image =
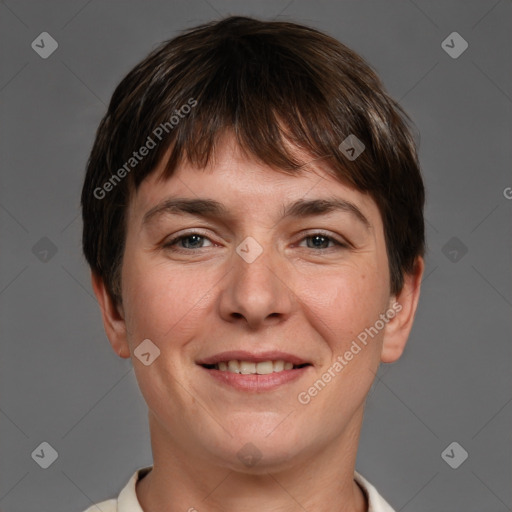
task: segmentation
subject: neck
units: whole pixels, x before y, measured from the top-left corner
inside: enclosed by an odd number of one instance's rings
[[[333,443],[320,451],[317,446],[307,454],[302,454],[290,461],[270,466],[256,466],[247,471],[235,470],[217,462],[205,459],[198,461],[190,457],[191,450],[170,441],[154,417],[150,414],[151,439],[154,458],[153,468],[149,474],[137,483],[136,490],[138,499],[144,511],[158,510],[162,512],[195,511],[219,512],[275,510],[282,512],[302,512],[309,509],[318,512],[367,512],[368,506],[365,494],[354,480],[354,469],[362,415]]]

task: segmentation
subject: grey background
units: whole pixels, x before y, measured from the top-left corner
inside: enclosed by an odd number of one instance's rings
[[[5,512],[79,512],[95,502],[117,495],[135,469],[152,463],[145,404],[137,387],[131,363],[115,356],[105,336],[80,247],[79,196],[85,165],[95,131],[116,83],[157,44],[187,27],[233,13],[308,23],[333,35],[364,56],[379,73],[390,93],[402,102],[421,134],[420,153],[428,194],[426,212],[429,253],[419,312],[406,353],[398,363],[382,366],[368,401],[357,466],[398,511],[495,512],[511,510],[512,454],[511,444],[512,392],[510,317],[512,305],[511,278],[511,201],[504,196],[512,185],[511,161],[512,45],[512,3],[508,1],[334,1],[278,0],[257,2],[226,0],[156,1],[10,1],[0,3],[0,116],[1,179],[0,196],[0,345],[0,511]],[[457,469],[450,468],[440,454],[454,440],[464,447],[470,457]],[[48,59],[42,59],[30,46],[42,31],[49,32],[60,46]],[[470,45],[461,56],[453,60],[440,45],[451,32],[457,31]],[[44,471],[30,455],[45,440],[58,452],[58,459]]]

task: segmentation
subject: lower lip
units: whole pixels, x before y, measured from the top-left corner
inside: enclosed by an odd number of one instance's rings
[[[312,366],[306,366],[304,367],[282,371],[264,375],[254,374],[241,374],[200,367],[212,377],[221,383],[242,391],[256,392],[269,391],[276,389],[285,384],[295,381],[304,375]]]

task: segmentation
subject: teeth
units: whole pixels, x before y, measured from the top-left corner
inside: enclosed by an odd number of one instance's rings
[[[240,373],[243,374],[252,374],[256,373],[256,363],[252,362],[242,361],[239,363]]]
[[[273,373],[274,369],[274,365],[273,365],[272,361],[263,361],[265,362],[260,362],[255,365],[255,369],[256,373],[262,375],[269,374]]]
[[[247,374],[245,375],[254,374],[264,375],[276,372],[280,372],[284,370],[289,370],[293,369],[293,363],[282,360],[270,361],[264,361],[256,363],[248,361],[229,360],[231,361],[220,362],[216,365],[216,369],[223,371],[228,371],[232,373]]]
[[[273,370],[276,372],[282,371],[284,369],[285,363],[283,360],[278,360],[273,363]]]
[[[234,373],[240,373],[240,369],[239,362],[236,360],[232,360],[228,362],[228,371]]]

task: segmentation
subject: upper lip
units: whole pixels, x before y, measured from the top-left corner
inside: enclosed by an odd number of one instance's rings
[[[295,365],[311,364],[309,362],[295,355],[279,351],[269,351],[256,353],[242,350],[238,350],[234,351],[227,351],[216,354],[212,356],[206,357],[195,362],[200,365],[209,365],[234,360],[254,362],[273,361],[282,360],[286,362],[290,362]]]

